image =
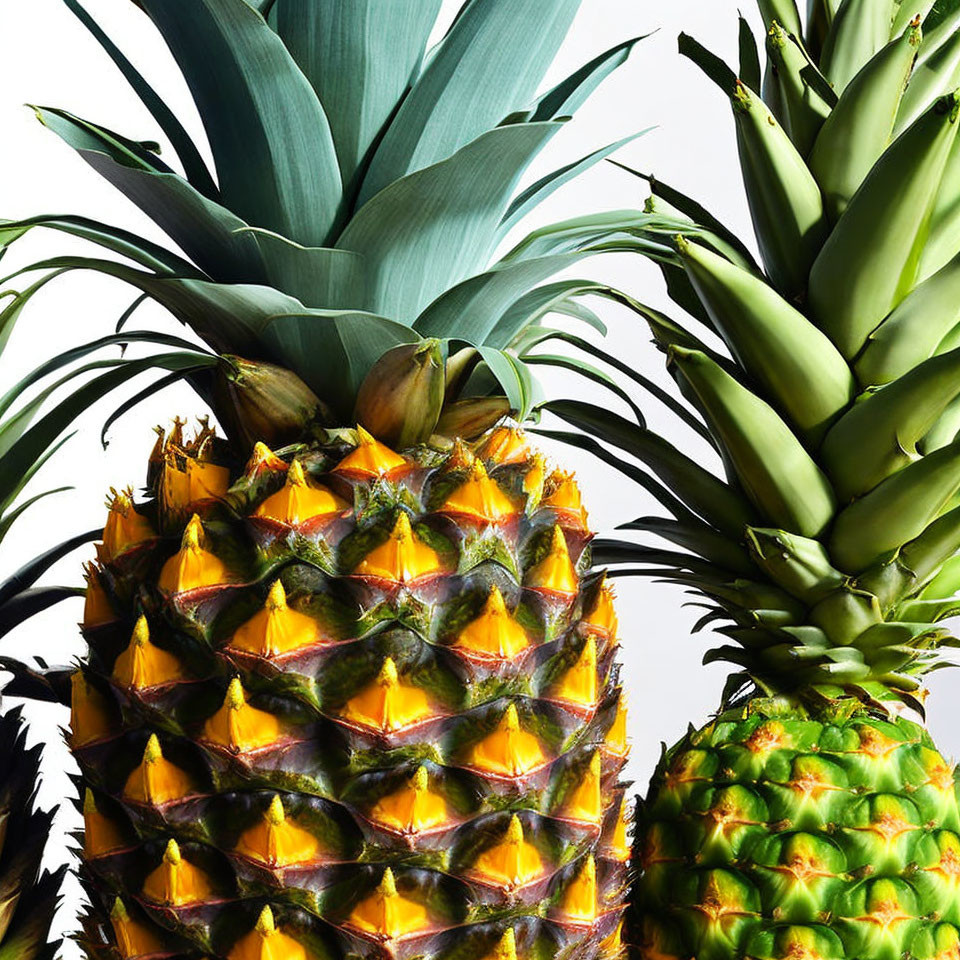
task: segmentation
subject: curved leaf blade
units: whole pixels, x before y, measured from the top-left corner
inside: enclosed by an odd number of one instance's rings
[[[349,197],[355,195],[367,156],[415,78],[420,67],[427,41],[441,8],[441,0],[352,0],[348,3],[326,3],[315,0],[276,0],[270,11],[269,20],[312,85],[329,119],[341,173]]]
[[[242,0],[138,0],[161,33],[182,71],[201,114],[216,164],[224,204],[247,223],[276,231],[304,245],[323,246],[341,213],[342,185],[330,125],[313,89],[284,46],[259,13]]]
[[[423,309],[445,291],[487,265],[497,242],[497,229],[519,179],[526,167],[560,125],[556,122],[501,127],[484,134],[447,159],[394,182],[365,205],[341,235],[335,246],[363,255],[367,262],[368,292],[371,311],[412,324]]]
[[[466,4],[393,119],[375,153],[365,177],[359,199],[363,204],[393,182],[445,159],[532,99],[579,8],[582,0],[557,0],[545,6],[541,0],[488,0]]]

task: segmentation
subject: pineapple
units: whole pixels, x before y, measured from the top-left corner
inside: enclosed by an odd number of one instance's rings
[[[617,626],[610,587],[591,563],[588,518],[572,475],[550,469],[519,427],[540,399],[525,358],[550,332],[537,324],[550,311],[597,323],[578,298],[599,288],[582,280],[543,282],[616,236],[611,228],[489,261],[496,245],[542,198],[614,149],[614,144],[517,192],[521,174],[567,117],[631,50],[626,41],[536,99],[534,95],[579,6],[579,0],[467,1],[440,44],[425,52],[441,3],[337,0],[138,0],[169,46],[198,105],[216,165],[215,178],[175,116],[76,0],[65,0],[114,59],[173,146],[181,174],[143,144],[60,110],[38,107],[38,117],[157,221],[190,260],[120,229],[79,217],[39,217],[4,227],[7,244],[37,225],[78,235],[134,262],[68,256],[59,265],[115,275],[170,309],[206,346],[145,330],[108,335],[88,348],[143,341],[177,349],[145,360],[122,360],[93,383],[98,396],[153,365],[192,382],[227,433],[224,439],[207,421],[160,430],[143,491],[113,490],[96,562],[89,566],[83,629],[90,653],[71,679],[70,745],[80,766],[84,823],[81,875],[90,899],[80,939],[90,958],[314,959],[339,957],[617,958],[627,882],[625,715],[616,666]],[[19,306],[52,276],[25,291]]]
[[[943,621],[960,610],[960,311],[958,71],[960,14],[929,2],[812,3],[806,30],[792,0],[760,3],[768,32],[765,78],[750,31],[742,25],[738,74],[686,35],[679,43],[732,100],[742,171],[762,264],[729,231],[685,195],[652,179],[650,208],[679,221],[656,250],[673,301],[691,316],[681,321],[640,304],[687,406],[669,400],[707,452],[696,462],[663,436],[600,408],[568,402],[550,405],[567,420],[643,461],[651,472],[637,470],[588,439],[570,437],[636,476],[670,512],[670,518],[641,518],[624,526],[665,538],[668,549],[621,541],[596,542],[594,557],[624,564],[620,573],[653,574],[686,588],[706,610],[697,628],[712,626],[724,639],[705,659],[733,664],[717,716],[665,752],[637,813],[630,939],[641,957],[709,960],[867,957],[954,958],[960,949],[960,821],[956,774],[921,724],[924,675],[944,664],[937,650],[959,644]]]
[[[204,425],[194,438],[179,425],[158,440],[146,501],[115,491],[96,564],[90,567],[84,623],[90,658],[73,679],[70,744],[84,774],[83,874],[92,902],[82,941],[91,956],[361,956],[616,956],[626,878],[624,717],[615,665],[616,621],[603,575],[589,572],[589,534],[577,484],[567,475],[548,471],[521,431],[502,425],[472,443],[435,441],[397,454],[361,426],[275,452],[258,442],[245,466],[231,467],[232,448]]]

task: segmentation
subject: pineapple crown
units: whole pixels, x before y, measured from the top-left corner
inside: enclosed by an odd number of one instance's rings
[[[82,350],[141,340],[177,349],[152,359],[169,380],[188,377],[230,432],[245,440],[288,438],[313,418],[339,424],[361,418],[394,443],[425,439],[435,430],[476,435],[508,412],[524,420],[541,399],[530,368],[532,349],[553,335],[539,323],[550,312],[603,326],[579,300],[590,294],[618,298],[616,291],[582,280],[545,281],[595,251],[644,247],[643,226],[658,216],[629,210],[570,235],[562,226],[540,232],[499,259],[494,255],[512,229],[554,191],[634,138],[608,144],[520,189],[520,181],[534,159],[603,80],[627,59],[636,39],[619,43],[546,91],[537,91],[583,0],[465,0],[443,38],[428,50],[442,1],[308,0],[136,0],[168,46],[193,96],[214,158],[214,174],[179,120],[78,0],[63,0],[104,49],[144,104],[173,151],[169,164],[154,142],[138,142],[61,109],[36,106],[37,117],[155,221],[187,256],[183,257],[120,228],[74,216],[40,216],[0,227],[0,244],[8,245],[37,225],[79,236],[130,262],[67,256],[11,304],[16,311],[58,271],[87,268],[126,281],[170,310],[215,352],[143,330],[111,334]],[[138,372],[122,363],[100,393]]]
[[[737,665],[724,690],[725,704],[761,691],[831,701],[851,695],[878,705],[895,698],[921,708],[921,675],[944,664],[936,648],[957,643],[941,622],[960,610],[960,146],[957,136],[957,64],[960,60],[960,5],[882,1],[841,5],[815,0],[803,19],[792,0],[759,0],[767,31],[765,71],[751,29],[740,19],[740,65],[736,72],[690,37],[680,36],[680,51],[700,66],[731,102],[742,171],[760,257],[689,196],[651,177],[648,210],[688,221],[654,254],[679,313],[672,317],[638,302],[679,391],[680,399],[620,365],[621,372],[654,393],[687,433],[678,444],[635,420],[586,404],[562,400],[547,407],[591,437],[558,430],[552,434],[593,452],[648,490],[670,516],[632,519],[621,528],[658,537],[676,547],[664,550],[626,539],[596,542],[595,560],[614,563],[623,575],[656,575],[688,589],[706,609],[696,629],[712,625],[726,640],[705,657]]]

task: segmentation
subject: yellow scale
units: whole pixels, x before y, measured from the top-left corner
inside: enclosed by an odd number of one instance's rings
[[[425,692],[421,689],[400,680],[395,662],[392,658],[386,657],[377,677],[346,703],[340,713],[345,720],[381,733],[392,733],[413,725],[435,715]]]
[[[542,559],[526,571],[523,584],[529,588],[572,598],[579,592],[579,579],[574,565],[570,557],[565,535],[560,525],[554,525],[548,550]]]
[[[607,732],[603,747],[604,751],[617,759],[624,759],[629,754],[629,744],[627,734],[627,713],[624,696],[621,692],[618,699],[616,712],[614,720]]]
[[[333,472],[364,479],[377,479],[388,475],[399,469],[407,467],[407,461],[388,447],[378,441],[362,427],[356,426],[357,445],[354,450],[347,454],[333,470]]]
[[[459,632],[453,646],[465,653],[499,661],[510,661],[532,644],[524,629],[507,610],[504,599],[498,587],[493,585],[479,615]]]
[[[117,897],[109,914],[119,952],[124,959],[146,956],[163,955],[164,945],[159,936],[147,925],[131,917],[123,901]]]
[[[199,516],[195,514],[188,523],[182,538],[181,549],[164,564],[158,579],[158,587],[167,593],[176,595],[193,590],[228,584],[231,580],[225,565],[211,552],[202,547],[203,527]]]
[[[472,865],[471,872],[483,882],[512,893],[542,879],[546,871],[541,855],[535,846],[525,839],[522,823],[515,813],[510,820],[503,838],[483,852]]]
[[[255,479],[259,474],[268,473],[275,473],[288,470],[289,464],[276,454],[262,441],[256,441],[251,456],[244,469],[245,476],[250,479]]]
[[[589,855],[575,875],[565,888],[555,913],[556,918],[562,922],[578,925],[589,926],[595,922],[599,914],[598,905],[597,870],[594,857]]]
[[[110,855],[129,846],[116,824],[98,810],[93,793],[87,788],[84,797],[83,811],[84,823],[83,848],[84,858],[89,860]]]
[[[552,508],[565,517],[570,519],[577,529],[584,531],[588,530],[588,514],[582,502],[581,492],[573,474],[559,471],[555,471],[548,479],[546,485],[550,491],[547,496],[542,499],[541,506]]]
[[[287,816],[280,796],[275,794],[260,821],[249,828],[241,835],[235,848],[236,853],[274,869],[317,863],[323,859],[325,851],[316,837]]]
[[[576,707],[591,710],[596,707],[598,694],[597,655],[596,639],[592,635],[587,637],[576,660],[551,689],[550,696],[554,699],[568,703]]]
[[[602,770],[600,751],[595,751],[592,755],[586,770],[560,808],[559,814],[562,818],[595,826],[601,823],[603,813],[602,794]]]
[[[614,830],[605,848],[605,856],[619,863],[627,863],[631,856],[631,848],[627,834],[628,820],[627,798],[621,798]]]
[[[423,906],[399,894],[393,872],[388,867],[384,872],[380,883],[375,891],[356,905],[349,916],[347,923],[359,931],[385,941],[395,940],[421,933],[430,927],[430,919]]]
[[[497,427],[489,434],[478,452],[478,456],[499,465],[522,463],[530,457],[530,449],[522,430],[511,427]]]
[[[401,508],[392,530],[384,543],[373,549],[359,564],[353,574],[401,584],[410,584],[430,575],[442,572],[443,568],[439,557],[435,551],[414,534],[408,513]]]
[[[132,497],[132,489],[128,488],[120,491],[111,488],[111,497],[107,504],[109,513],[102,536],[101,558],[106,562],[110,562],[128,551],[157,536],[150,522],[136,511]]]
[[[118,617],[112,606],[100,579],[96,566],[88,562],[84,567],[84,574],[86,585],[82,624],[83,630],[91,630],[117,621]]]
[[[147,742],[141,762],[128,777],[122,794],[126,799],[155,806],[160,806],[184,798],[194,791],[193,783],[187,773],[163,757],[159,740],[155,734],[151,734]]]
[[[75,749],[106,738],[116,733],[115,725],[111,720],[109,703],[103,694],[90,684],[83,672],[79,669],[74,671],[71,678],[71,691],[70,746]]]
[[[605,638],[616,639],[619,625],[615,607],[615,593],[613,587],[604,581],[601,586],[591,609],[581,622],[581,626],[598,631]]]
[[[517,953],[515,932],[513,928],[508,928],[503,934],[492,951],[485,956],[482,960],[517,960]]]
[[[275,715],[253,707],[247,702],[246,693],[239,678],[235,677],[230,681],[222,706],[204,723],[203,740],[228,749],[235,753],[249,753],[277,743],[284,738],[287,732],[280,721]]]
[[[519,717],[515,704],[510,703],[497,726],[493,731],[473,746],[469,756],[470,763],[479,770],[502,777],[515,778],[524,776],[543,765],[547,760],[536,737],[520,727]]]
[[[171,653],[158,647],[151,641],[147,618],[141,614],[136,623],[128,647],[117,656],[112,672],[112,678],[118,685],[140,691],[158,687],[185,679],[186,675],[178,658]]]
[[[466,518],[484,523],[495,524],[504,522],[517,516],[520,511],[519,507],[504,493],[496,482],[489,477],[482,460],[474,458],[468,475],[462,484],[454,490],[438,512]]]
[[[326,641],[319,623],[311,617],[289,607],[286,594],[281,581],[277,580],[271,586],[263,609],[259,611],[236,631],[225,649],[269,659],[290,655],[300,650],[322,644]]]
[[[160,500],[165,511],[176,513],[203,501],[221,499],[229,490],[230,476],[229,469],[187,453],[178,454],[175,445],[167,443],[162,457],[164,462],[160,485]],[[182,459],[184,463],[182,470],[178,464],[178,459]]]
[[[421,765],[401,788],[383,797],[372,806],[367,815],[370,820],[393,831],[410,836],[428,832],[449,823],[450,819],[444,798],[430,789],[428,769]]]
[[[170,839],[165,850],[161,864],[147,876],[142,889],[143,896],[154,903],[175,907],[183,907],[208,900],[214,895],[213,887],[204,872],[183,858],[178,844],[174,839]]]
[[[259,504],[254,513],[255,517],[271,520],[289,526],[296,527],[309,522],[348,512],[351,508],[349,504],[326,487],[309,484],[299,460],[294,460],[289,466],[284,486]]]
[[[229,960],[310,960],[311,955],[307,953],[306,948],[298,941],[277,927],[271,908],[267,905],[262,910],[253,930],[238,940],[227,956]]]

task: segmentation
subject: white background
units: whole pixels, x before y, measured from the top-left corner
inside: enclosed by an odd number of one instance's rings
[[[532,179],[599,146],[651,125],[658,128],[621,151],[619,159],[692,193],[746,239],[750,223],[737,172],[730,112],[721,94],[676,52],[676,36],[684,28],[734,63],[737,4],[732,0],[675,0],[667,5],[641,0],[587,0],[547,81],[551,83],[623,38],[653,32],[555,140],[530,175]],[[79,213],[129,228],[159,242],[169,243],[144,216],[38,122],[24,103],[62,107],[138,139],[157,139],[157,128],[102,51],[59,0],[5,1],[0,7],[0,217],[15,218],[42,213]],[[723,666],[699,666],[709,635],[689,636],[699,611],[685,607],[679,589],[630,579],[620,584],[623,676],[629,696],[633,755],[629,772],[642,789],[657,759],[661,742],[676,740],[689,723],[701,724],[716,705],[724,674]],[[35,491],[71,482],[76,489],[38,506],[6,540],[0,558],[0,576],[9,574],[40,548],[102,523],[104,494],[111,485],[141,484],[156,425],[173,417],[205,412],[187,389],[177,387],[149,400],[113,427],[106,452],[99,446],[100,425],[117,403],[102,405],[78,419],[79,433],[37,479]],[[108,333],[134,295],[119,283],[76,274],[55,282],[26,311],[0,364],[2,389],[56,351]],[[87,0],[89,10],[161,92],[200,143],[203,136],[187,92],[161,40],[129,0]],[[639,207],[645,196],[642,183],[605,163],[553,197],[526,227],[596,209]],[[650,497],[583,455],[561,452],[565,463],[576,465],[595,529],[609,531],[616,523],[659,512]],[[83,652],[76,625],[81,604],[71,601],[0,640],[2,652],[65,663]],[[47,743],[42,801],[48,806],[74,794],[68,776],[73,767],[59,735],[65,709],[31,709],[32,736]],[[578,267],[576,273],[602,279],[657,307],[670,309],[657,271],[637,257],[611,256]],[[602,304],[599,309],[611,328],[607,348],[666,386],[669,382],[642,322],[628,313]],[[949,701],[960,680],[949,671],[934,675],[928,720],[946,755],[960,753],[958,707]],[[91,249],[58,234],[36,231],[4,260],[3,274],[38,258]],[[65,834],[80,820],[68,806],[47,855],[51,866],[68,857]],[[160,310],[147,306],[134,325],[183,332]],[[643,398],[651,424],[688,443],[677,423]],[[79,584],[81,554],[60,563],[48,581]],[[58,918],[58,932],[72,930],[78,895],[73,884]],[[447,0],[440,26],[445,28],[459,3]],[[756,28],[759,19],[749,2],[742,5]],[[566,389],[590,398],[590,391],[577,384]],[[66,946],[64,958],[80,956],[74,945]]]

